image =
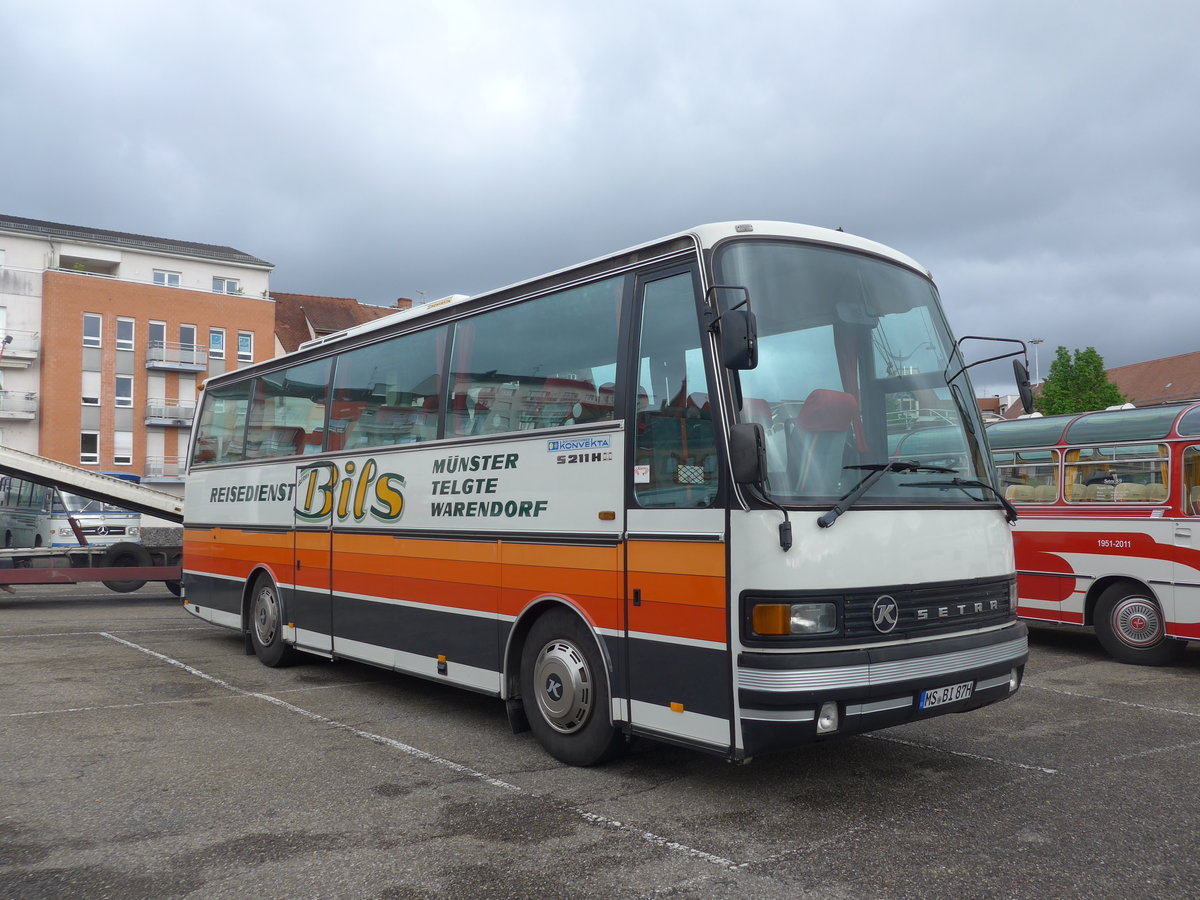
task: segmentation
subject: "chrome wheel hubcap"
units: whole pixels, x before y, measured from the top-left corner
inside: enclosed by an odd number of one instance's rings
[[[1157,608],[1154,604],[1139,598],[1130,598],[1118,604],[1113,613],[1112,620],[1114,631],[1125,643],[1137,647],[1145,647],[1157,643],[1163,636],[1163,623]]]
[[[586,722],[591,712],[595,696],[592,677],[584,655],[572,642],[559,638],[551,641],[544,646],[538,656],[533,670],[533,685],[539,709],[546,722],[559,733],[568,734],[578,731]]]
[[[278,632],[280,617],[278,602],[274,592],[269,588],[262,588],[256,596],[253,611],[253,624],[258,641],[263,646],[269,646],[275,639]]]

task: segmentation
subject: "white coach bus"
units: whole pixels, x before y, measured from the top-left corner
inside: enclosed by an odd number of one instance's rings
[[[185,512],[185,606],[202,619],[243,632],[266,665],[289,663],[297,652],[357,660],[505,699],[514,729],[526,727],[559,760],[587,766],[607,758],[627,736],[647,736],[740,760],[807,742],[985,706],[1015,693],[1027,658],[1026,627],[1016,620],[1010,507],[997,495],[973,392],[927,271],[894,249],[840,232],[774,221],[708,225],[479,296],[449,298],[308,343],[292,354],[208,380],[192,437]],[[937,428],[938,441],[913,438]]]

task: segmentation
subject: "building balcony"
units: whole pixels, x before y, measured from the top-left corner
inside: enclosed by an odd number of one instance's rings
[[[142,483],[182,483],[186,461],[185,457],[172,456],[170,457],[146,457],[142,479]]]
[[[34,392],[0,390],[0,420],[32,420],[36,418],[38,410],[38,394]]]
[[[146,369],[181,372],[205,372],[207,368],[207,350],[194,344],[183,344],[176,342],[165,342],[155,341],[147,348]]]
[[[195,401],[166,398],[151,398],[147,400],[144,425],[191,428],[196,409]]]
[[[9,368],[27,368],[38,359],[40,348],[40,332],[16,330],[11,330],[6,332],[2,332],[3,336],[0,340],[0,367]]]

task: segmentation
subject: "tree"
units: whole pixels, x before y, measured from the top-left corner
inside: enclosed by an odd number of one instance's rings
[[[1073,355],[1062,345],[1057,348],[1056,356],[1040,389],[1037,407],[1039,412],[1050,415],[1091,411],[1122,404],[1126,401],[1117,386],[1108,379],[1102,358],[1093,347],[1075,350]]]

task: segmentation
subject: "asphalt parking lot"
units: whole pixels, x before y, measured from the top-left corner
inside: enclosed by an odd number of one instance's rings
[[[1200,746],[1200,648],[1192,647],[1179,666],[1149,670],[1109,661],[1088,635],[1037,629],[1024,688],[1014,699],[985,710],[814,746],[736,766],[691,752],[646,743],[601,769],[563,767],[541,751],[530,734],[512,735],[499,701],[354,664],[321,662],[273,670],[244,655],[237,635],[194,621],[162,587],[118,595],[96,586],[38,586],[0,595],[0,898],[37,898],[782,897],[794,898],[1177,897],[1194,895],[1200,876],[1200,814],[1193,799]]]

